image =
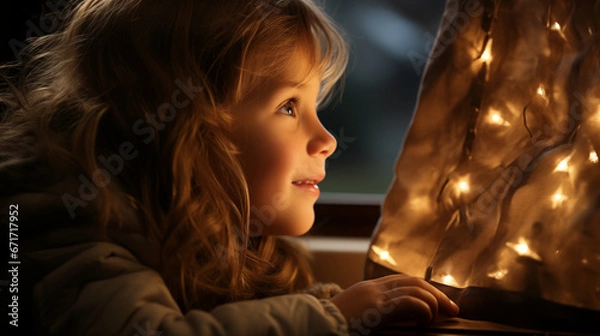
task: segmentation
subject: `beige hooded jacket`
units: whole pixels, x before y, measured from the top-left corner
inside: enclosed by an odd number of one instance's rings
[[[127,336],[210,335],[342,335],[348,334],[345,320],[337,308],[328,300],[320,300],[308,294],[285,295],[259,300],[243,301],[220,306],[211,311],[193,310],[182,313],[156,269],[158,262],[158,247],[150,245],[141,232],[141,227],[135,222],[119,231],[113,230],[100,237],[92,223],[93,214],[84,206],[77,207],[72,218],[64,201],[66,190],[85,193],[71,196],[93,198],[93,190],[78,190],[84,183],[77,178],[71,177],[49,185],[44,185],[42,176],[43,164],[36,162],[13,164],[0,161],[0,221],[19,248],[11,265],[18,268],[17,285],[18,292],[9,295],[17,295],[18,313],[8,317],[17,321],[10,326],[9,334],[72,335],[123,335]],[[16,217],[9,217],[9,208],[14,215],[17,209]]]

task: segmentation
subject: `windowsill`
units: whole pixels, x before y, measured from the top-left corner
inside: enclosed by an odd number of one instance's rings
[[[299,238],[311,251],[324,252],[356,253],[361,253],[366,254],[369,247],[370,238],[348,238],[303,236]]]
[[[298,239],[310,250],[312,257],[312,266],[315,277],[318,282],[327,283],[331,282],[339,284],[343,288],[347,288],[353,284],[362,280],[364,272],[364,267],[370,242],[368,238],[319,237],[318,237],[306,236]]]

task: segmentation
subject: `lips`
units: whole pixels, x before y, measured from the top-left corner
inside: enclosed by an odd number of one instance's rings
[[[293,181],[292,184],[299,185],[316,185],[318,182],[314,180],[301,180],[299,181]]]
[[[317,184],[323,180],[324,179],[324,175],[319,175],[317,176],[308,178],[304,178],[296,180],[295,179],[292,183],[294,186],[304,190],[309,191],[314,194],[318,195],[319,191],[319,188]]]
[[[299,186],[315,186],[325,178],[324,174],[321,174],[314,176],[300,179],[292,181],[292,184]]]

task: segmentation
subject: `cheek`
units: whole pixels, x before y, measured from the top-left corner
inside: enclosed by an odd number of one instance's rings
[[[267,147],[263,142],[263,146],[256,146],[252,151],[248,151],[245,160],[247,162],[245,170],[250,193],[251,209],[251,222],[250,233],[254,236],[270,234],[288,226],[293,222],[287,216],[293,201],[293,188],[292,181],[295,162],[291,149],[284,146],[271,145]]]
[[[243,151],[242,158],[245,174],[249,185],[251,196],[254,196],[253,202],[264,203],[275,194],[283,191],[282,189],[291,185],[295,163],[293,148],[282,142],[273,141],[272,139],[257,139],[258,141],[248,145]]]

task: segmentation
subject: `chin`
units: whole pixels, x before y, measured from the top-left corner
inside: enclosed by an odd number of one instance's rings
[[[300,236],[305,234],[310,230],[312,226],[312,221],[311,224],[303,227],[298,227],[297,230],[294,231],[288,234],[288,235],[293,236]]]
[[[303,218],[299,221],[292,221],[285,223],[274,223],[275,225],[265,229],[263,236],[264,235],[299,236],[305,234],[312,228],[314,221],[314,212],[313,215],[308,218]]]

